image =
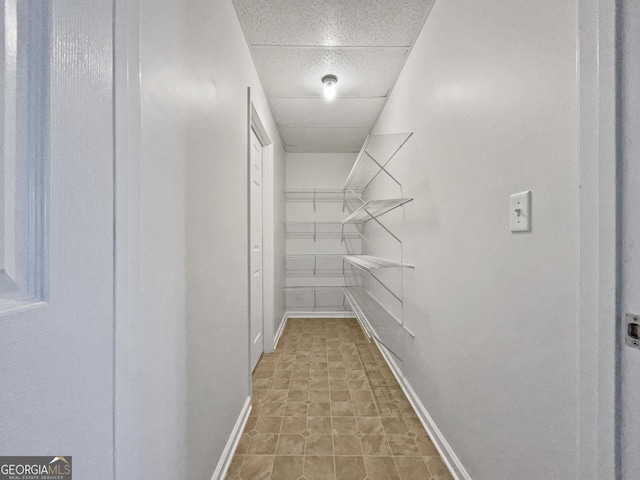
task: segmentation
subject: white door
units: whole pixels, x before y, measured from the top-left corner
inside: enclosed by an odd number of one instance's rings
[[[0,456],[71,456],[74,479],[113,480],[113,351],[114,347],[113,284],[113,90],[113,0],[76,1],[72,0],[41,1],[3,0],[0,4]]]
[[[251,132],[250,183],[250,241],[251,303],[250,307],[251,315],[250,337],[251,341],[251,366],[253,371],[263,351],[263,201],[263,173],[263,146],[252,128]]]
[[[620,123],[621,135],[620,153],[621,205],[620,219],[621,225],[621,313],[624,319],[628,313],[640,316],[640,3],[636,0],[623,0],[621,7],[621,51],[620,93],[622,100]],[[640,350],[627,346],[624,337],[621,341],[621,396],[620,435],[622,480],[635,480],[640,478]],[[626,324],[622,323],[622,335],[626,335]]]

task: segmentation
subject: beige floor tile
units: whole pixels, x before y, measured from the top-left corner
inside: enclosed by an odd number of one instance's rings
[[[280,370],[276,370],[274,373],[273,378],[276,379],[286,379],[290,380],[292,375],[292,371]]]
[[[247,449],[247,455],[260,455],[275,454],[278,438],[278,434],[272,433],[258,433],[253,435],[250,443]]]
[[[330,392],[329,390],[309,390],[308,395],[308,400],[312,402],[318,402],[325,403],[331,401]]]
[[[381,418],[386,434],[391,435],[401,434],[405,435],[405,434],[409,433],[409,429],[407,425],[402,418],[386,417]]]
[[[270,383],[269,387],[275,389],[289,389],[291,381],[290,378],[272,378],[269,383]]]
[[[395,457],[396,465],[400,475],[401,480],[421,480],[428,479],[431,474],[422,458],[418,457]]]
[[[262,407],[259,416],[274,416],[283,417],[285,408],[286,404],[286,401],[282,401],[272,402],[267,401]]]
[[[266,378],[257,378],[252,380],[253,389],[255,390],[260,389],[267,389],[271,387],[273,380],[274,379]]]
[[[357,402],[353,404],[357,416],[378,416],[379,414],[375,404],[373,403],[361,403]]]
[[[251,436],[247,433],[243,433],[239,441],[238,446],[236,450],[236,455],[242,455],[246,454],[251,440]]]
[[[349,389],[354,390],[370,390],[369,384],[367,380],[363,378],[362,379],[348,380]]]
[[[243,480],[267,480],[271,479],[272,467],[273,469],[274,456],[268,455],[247,455],[241,465],[239,477]]]
[[[354,405],[347,402],[334,402],[330,404],[331,415],[335,417],[351,417],[355,416]]]
[[[385,402],[378,402],[377,407],[381,416],[386,417],[394,417],[399,418],[403,417],[402,412],[400,408],[397,404],[393,403]]]
[[[334,379],[329,381],[330,389],[333,390],[347,390],[349,389],[349,385],[347,380],[345,379]]]
[[[386,457],[375,457],[369,456],[364,458],[368,475],[373,480],[400,480],[399,474],[393,457],[390,456]]]
[[[331,415],[331,404],[328,402],[314,402],[308,405],[308,416],[310,417],[314,416],[323,417],[327,417]]]
[[[356,434],[358,430],[358,426],[355,417],[333,417],[332,419],[333,435],[352,435]]]
[[[235,479],[239,478],[240,470],[241,470],[241,466],[244,460],[245,455],[236,454],[232,460],[227,473],[226,479],[228,480]]]
[[[363,455],[363,451],[360,439],[354,435],[333,435],[334,451],[335,456],[349,456],[354,455],[361,456]]]
[[[254,430],[259,433],[280,433],[281,424],[282,424],[283,417],[260,416],[257,420]]]
[[[335,456],[335,474],[336,480],[362,480],[368,475],[365,467],[364,458],[361,456]]]
[[[393,455],[396,456],[404,456],[421,457],[422,455],[418,447],[415,442],[412,438],[405,435],[387,435],[387,440]]]
[[[276,455],[304,455],[305,445],[305,439],[302,435],[298,434],[281,434],[278,440],[276,452]]]
[[[299,380],[291,380],[289,389],[293,390],[308,390],[309,388],[309,373],[305,371],[305,379]]]
[[[378,417],[357,417],[357,421],[358,427],[361,432],[366,435],[379,435],[385,433],[381,419]]]
[[[306,429],[306,416],[302,417],[288,417],[284,416],[283,419],[281,429],[281,433],[292,433],[299,434],[303,433]]]
[[[307,480],[335,480],[334,460],[333,457],[319,456],[305,456],[304,463],[304,475]]]
[[[442,460],[439,456],[433,456],[431,457],[423,457],[426,464],[431,474],[434,476],[440,475],[445,479],[452,478],[446,466]]]
[[[286,401],[289,393],[289,389],[270,389],[267,394],[265,400],[274,402],[279,402]]]
[[[333,440],[331,435],[311,435],[306,438],[305,449],[305,455],[326,456],[333,456]]]
[[[302,456],[285,456],[277,455],[274,460],[272,476],[272,480],[298,480],[303,475],[304,457]]]
[[[392,455],[390,447],[387,441],[386,435],[366,435],[361,438],[361,443],[364,455],[373,456],[388,456]]]
[[[284,411],[284,417],[306,417],[308,410],[308,405],[303,402],[297,402],[287,401]]]
[[[373,398],[369,390],[351,390],[351,395],[352,399],[356,402],[367,403],[371,403],[373,402]]]
[[[328,375],[324,378],[315,378],[317,376],[313,375],[311,376],[313,377],[309,382],[309,389],[312,390],[329,390],[329,386]],[[318,377],[320,376],[319,374]]]
[[[341,319],[289,319],[276,352],[263,355],[252,377],[253,385],[252,410],[227,476],[227,480],[403,480],[453,480],[408,401],[376,346],[368,341],[355,320]]]
[[[309,397],[309,391],[307,390],[288,390],[288,392],[287,401],[292,402],[305,402]]]
[[[424,435],[419,435],[414,439],[420,451],[423,456],[439,456],[438,452],[436,448],[432,442],[426,434],[422,434]]]
[[[307,430],[310,434],[323,435],[328,435],[332,434],[332,424],[331,417],[312,417],[308,416],[307,419]]]

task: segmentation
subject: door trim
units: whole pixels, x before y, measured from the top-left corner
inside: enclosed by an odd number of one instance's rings
[[[578,0],[578,58],[579,154],[579,296],[578,300],[579,364],[578,458],[577,478],[581,480],[616,480],[620,473],[618,441],[616,430],[619,338],[617,332],[619,309],[618,295],[617,206],[618,187],[616,114],[617,94],[616,57],[616,0]]]
[[[247,92],[248,97],[247,106],[248,121],[247,126],[247,215],[248,237],[247,249],[248,261],[248,324],[249,330],[248,345],[249,388],[251,392],[251,340],[251,258],[251,135],[252,129],[263,147],[262,173],[263,177],[262,187],[263,223],[263,311],[263,352],[272,351],[274,332],[274,280],[275,258],[273,238],[273,206],[274,202],[273,189],[273,144],[256,109],[252,100],[251,87],[248,87]]]

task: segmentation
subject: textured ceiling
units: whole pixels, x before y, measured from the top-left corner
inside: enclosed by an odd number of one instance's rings
[[[288,152],[358,152],[379,114],[404,64],[406,57],[430,10],[434,0],[233,0],[249,44],[275,119]],[[321,77],[329,73],[338,76],[337,97],[331,102],[324,100]]]

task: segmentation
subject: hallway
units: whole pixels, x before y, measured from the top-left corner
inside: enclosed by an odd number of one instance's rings
[[[446,0],[3,0],[0,7],[0,376],[0,473],[36,459],[46,467],[66,458],[76,480],[408,480],[637,480],[640,469],[640,252],[639,246],[640,136],[640,2],[631,0]]]
[[[355,319],[289,319],[275,353],[263,355],[253,375],[253,400],[252,411],[226,478],[230,480],[299,480],[363,480],[447,480],[452,479],[440,457],[375,344],[369,341]]]

